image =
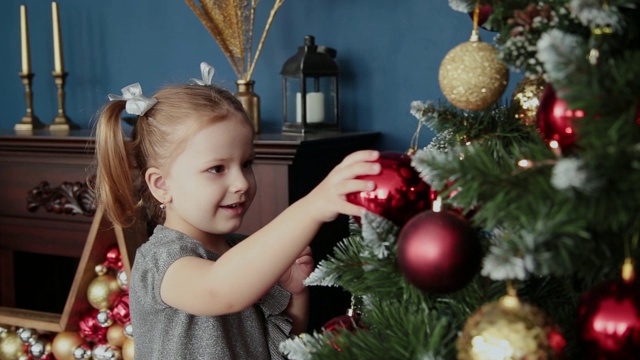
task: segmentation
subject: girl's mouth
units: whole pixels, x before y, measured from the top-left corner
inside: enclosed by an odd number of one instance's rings
[[[243,203],[232,203],[234,204],[230,204],[221,206],[221,208],[226,210],[234,214],[235,215],[242,215],[244,211],[244,208]]]

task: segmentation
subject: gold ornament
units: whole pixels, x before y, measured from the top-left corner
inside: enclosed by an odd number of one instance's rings
[[[27,355],[23,351],[23,343],[20,338],[16,331],[8,330],[0,333],[0,360],[17,360]]]
[[[561,334],[558,326],[541,310],[534,306],[521,302],[515,295],[506,295],[497,301],[484,305],[468,319],[457,341],[458,360],[484,360],[507,359],[513,360],[536,359],[563,359],[563,350],[566,342]]]
[[[106,337],[109,344],[113,346],[121,348],[127,338],[124,331],[124,327],[117,323],[110,326],[107,331]]]
[[[121,353],[122,355],[123,360],[134,360],[134,342],[133,338],[127,338],[124,342]]]
[[[526,77],[517,84],[512,97],[512,105],[517,109],[516,118],[523,122],[526,125],[534,125],[537,121],[537,113],[543,91],[546,85],[546,81],[542,77],[538,76],[539,77]]]
[[[460,44],[448,52],[442,62],[439,71],[439,83],[442,91],[447,100],[457,107],[464,110],[483,110],[495,103],[503,93],[508,83],[509,73],[507,65],[498,58],[498,50],[489,44],[482,42],[479,37],[472,35],[470,41]]]
[[[68,331],[64,331],[57,334],[54,338],[51,346],[52,352],[56,359],[61,360],[74,360],[75,358],[73,354],[75,349],[79,346],[84,342],[81,336],[76,332]]]
[[[105,309],[111,307],[117,299],[121,291],[115,276],[109,275],[100,275],[92,280],[87,289],[87,295],[88,301],[95,309]]]

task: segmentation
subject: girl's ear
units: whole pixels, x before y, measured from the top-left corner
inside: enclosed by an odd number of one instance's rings
[[[148,187],[153,196],[162,204],[169,202],[169,190],[163,174],[161,170],[155,167],[150,167],[145,173],[145,180]]]

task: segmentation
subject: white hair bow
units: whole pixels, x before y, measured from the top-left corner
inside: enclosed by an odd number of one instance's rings
[[[133,115],[143,115],[152,107],[157,103],[157,99],[145,97],[142,93],[141,87],[139,83],[135,83],[123,88],[122,89],[123,96],[111,94],[107,95],[110,101],[121,100],[126,100],[126,112]]]
[[[215,68],[205,62],[201,62],[200,66],[201,72],[202,80],[193,78],[191,79],[193,83],[199,85],[204,86],[208,86],[212,84],[212,79],[215,72]]]

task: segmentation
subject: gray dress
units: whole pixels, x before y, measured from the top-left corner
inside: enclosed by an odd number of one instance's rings
[[[274,286],[257,304],[238,313],[213,317],[195,316],[169,306],[161,300],[160,291],[161,281],[169,266],[180,257],[193,256],[213,260],[219,259],[218,255],[206,249],[198,242],[182,233],[159,225],[155,229],[151,238],[137,250],[129,284],[130,310],[134,344],[134,352],[136,360],[147,359],[249,359],[253,360],[268,359],[285,359],[278,349],[279,344],[290,336],[291,320],[282,313],[290,301],[290,293],[278,286]],[[229,237],[229,242],[232,246],[241,240],[244,236],[234,235]]]

